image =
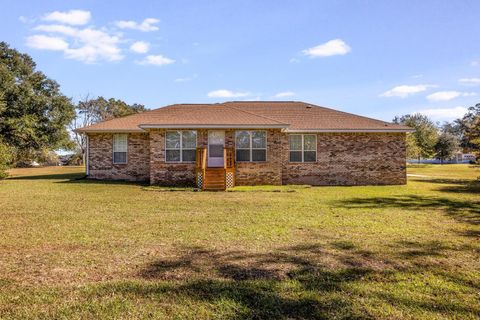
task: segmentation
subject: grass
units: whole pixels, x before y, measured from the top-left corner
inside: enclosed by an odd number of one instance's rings
[[[165,189],[134,184],[82,180],[82,168],[40,168],[11,170],[12,178],[0,182],[0,319],[164,318],[173,319],[322,319],[326,318],[393,319],[478,319],[480,315],[480,209],[479,168],[466,165],[413,165],[407,170],[413,175],[405,186],[329,187],[284,186],[236,187],[230,192],[194,192],[190,189]]]

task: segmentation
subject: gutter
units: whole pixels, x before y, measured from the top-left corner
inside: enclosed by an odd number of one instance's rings
[[[198,128],[219,129],[274,129],[276,128],[283,129],[288,127],[288,125],[282,124],[258,125],[246,125],[230,124],[212,125],[204,124],[206,125],[190,124],[166,125],[159,125],[141,124],[138,126],[142,129],[194,129]]]
[[[413,129],[291,129],[286,129],[285,132],[290,133],[394,133],[411,132],[415,132],[415,130]]]
[[[74,132],[86,134],[93,133],[141,133],[146,131],[141,129],[133,130],[113,129],[102,129],[84,130],[79,129],[81,130],[76,129],[78,130],[73,130]]]
[[[107,129],[85,130],[75,130],[73,131],[86,134],[93,133],[141,133],[145,132],[149,129],[283,129],[284,132],[289,133],[392,133],[415,132],[415,129],[288,129],[288,125],[281,124],[261,125],[235,125],[231,124],[223,125],[196,125],[190,124],[168,125],[159,125],[141,124],[137,130]]]

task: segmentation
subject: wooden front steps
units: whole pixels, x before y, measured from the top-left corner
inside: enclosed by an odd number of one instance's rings
[[[203,190],[222,191],[226,190],[228,188],[234,187],[235,183],[235,161],[234,157],[235,153],[233,148],[224,148],[224,163],[222,167],[207,167],[207,148],[201,147],[196,149],[196,183],[197,187]]]
[[[205,170],[205,174],[203,182],[203,189],[206,190],[222,191],[226,189],[225,170],[223,167],[217,168],[208,168],[208,166]]]

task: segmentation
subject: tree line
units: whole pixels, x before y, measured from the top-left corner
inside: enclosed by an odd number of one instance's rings
[[[403,124],[415,129],[415,132],[407,133],[406,139],[407,157],[410,159],[426,159],[435,158],[444,161],[452,158],[456,151],[460,150],[466,153],[471,153],[478,154],[480,151],[480,102],[474,106],[469,107],[467,112],[464,116],[453,121],[440,124],[433,121],[427,116],[419,113],[408,115],[398,116],[393,119],[393,123]]]

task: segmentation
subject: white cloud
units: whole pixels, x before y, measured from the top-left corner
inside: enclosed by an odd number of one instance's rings
[[[198,74],[193,74],[193,76],[180,78],[177,78],[173,81],[179,83],[183,82],[187,82],[192,80],[198,77]]]
[[[213,98],[230,98],[245,97],[251,94],[248,92],[234,92],[229,90],[223,89],[221,89],[219,90],[212,91],[207,94],[208,97]]]
[[[405,85],[397,86],[387,91],[380,95],[380,96],[385,97],[396,97],[405,98],[414,94],[425,91],[429,88],[437,87],[434,85],[420,84],[422,85]]]
[[[139,64],[144,65],[154,65],[159,66],[171,64],[175,62],[175,60],[165,57],[161,55],[148,55],[144,60],[136,62]]]
[[[52,24],[54,25],[40,25],[34,28],[34,30],[38,31],[42,31],[52,33],[60,33],[69,36],[75,36],[77,33],[79,29],[73,27],[62,25],[56,24]]]
[[[173,81],[175,82],[179,82],[177,83],[183,82],[187,82],[192,80],[192,78],[190,77],[185,77],[183,78],[177,78]]]
[[[303,54],[312,58],[319,57],[325,57],[337,55],[344,55],[351,51],[351,49],[343,40],[339,39],[335,39],[327,42],[323,44],[318,45],[314,47],[306,49],[302,51]]]
[[[458,107],[447,108],[429,109],[419,110],[418,112],[422,114],[426,115],[437,121],[444,120],[446,120],[444,121],[456,119],[462,117],[468,110],[467,108],[460,106],[456,106]]]
[[[126,20],[116,21],[115,24],[118,28],[125,29],[131,29],[140,31],[144,32],[157,31],[159,28],[155,25],[160,22],[160,20],[153,18],[146,18],[148,19],[144,19],[141,23],[134,22],[136,21]]]
[[[473,92],[469,92],[449,91],[440,91],[431,94],[427,96],[427,99],[431,101],[448,101],[456,98],[461,96],[465,97],[474,96],[477,94]]]
[[[280,92],[273,96],[276,98],[281,98],[295,96],[295,93],[291,91],[287,91],[283,92]]]
[[[289,61],[289,63],[298,63],[301,61],[299,59],[295,58],[291,58]]]
[[[475,60],[477,61],[473,61],[471,62],[471,66],[477,67],[475,66],[480,66],[480,60]]]
[[[57,23],[45,24],[40,24],[32,29],[39,33],[26,38],[26,44],[33,48],[44,50],[52,50],[63,51],[65,57],[69,59],[73,59],[88,63],[95,63],[101,61],[107,61],[112,62],[124,59],[123,50],[129,49],[134,52],[144,54],[150,51],[150,43],[143,41],[138,41],[129,44],[129,48],[125,43],[129,43],[118,29],[99,28],[91,26],[80,26],[88,23],[91,18],[91,12],[82,10],[72,10],[63,12],[58,11],[50,12],[41,18],[46,21],[54,21]],[[122,28],[129,28],[144,31],[151,31],[158,30],[157,24],[159,19],[149,18],[140,23],[132,21],[117,21],[117,25]],[[161,65],[174,63],[176,61],[160,55],[150,55],[141,61],[135,61],[140,64]]]
[[[149,51],[150,45],[148,42],[141,41],[137,41],[130,46],[130,50],[137,53],[146,53]]]
[[[472,86],[480,85],[480,78],[463,78],[458,81],[462,84]]]
[[[35,19],[29,18],[25,16],[19,16],[18,19],[20,22],[25,23],[23,24],[35,22]]]
[[[59,22],[64,24],[77,25],[84,25],[89,22],[91,18],[91,14],[89,11],[81,10],[71,10],[66,12],[55,11],[47,14],[43,17],[43,20],[50,21]]]
[[[68,49],[65,53],[67,58],[71,58],[89,63],[93,63],[99,60],[116,61],[122,60],[123,56],[119,47],[120,37],[111,35],[103,31],[89,28],[78,30],[78,32],[73,36],[75,41],[79,42],[80,46],[75,48]]]
[[[458,97],[462,95],[462,93],[457,91],[440,91],[431,94],[427,96],[427,99],[431,101],[448,101]]]
[[[94,63],[100,60],[113,61],[118,61],[123,59],[124,57],[119,46],[121,41],[122,41],[121,36],[111,35],[106,31],[95,29],[90,27],[82,29],[56,24],[58,25],[40,25],[33,29],[37,31],[42,31],[54,34],[61,34],[69,39],[70,44],[63,48],[64,53],[66,58],[82,61],[86,63]]]
[[[53,37],[42,35],[34,35],[26,38],[26,45],[32,48],[43,50],[63,51],[68,49],[68,43],[59,37]]]

